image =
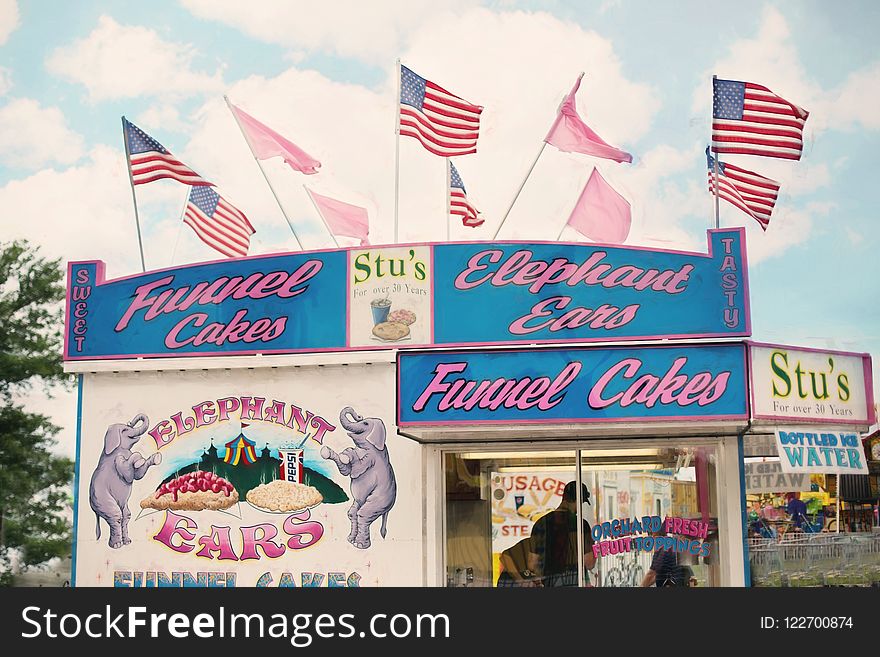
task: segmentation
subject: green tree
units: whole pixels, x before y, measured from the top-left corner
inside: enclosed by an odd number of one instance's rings
[[[42,258],[36,248],[24,242],[0,243],[0,584],[8,584],[10,579],[9,563],[14,550],[23,565],[38,564],[54,556],[70,555],[71,539],[70,524],[63,513],[70,507],[73,466],[72,460],[54,454],[55,436],[59,429],[44,415],[28,412],[15,401],[17,396],[39,384],[47,395],[65,382],[61,360],[64,288],[61,261]]]

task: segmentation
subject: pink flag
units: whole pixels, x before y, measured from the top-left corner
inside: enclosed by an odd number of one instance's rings
[[[230,108],[237,119],[257,160],[264,160],[276,156],[281,156],[288,165],[295,170],[307,174],[315,174],[322,164],[293,143],[239,108],[229,103]]]
[[[559,109],[557,117],[544,141],[564,152],[575,152],[622,162],[632,163],[632,156],[627,153],[608,144],[583,122],[577,112],[575,98],[576,93],[579,88],[583,73],[578,78],[571,91],[564,99]]]
[[[629,234],[631,223],[631,210],[629,202],[607,183],[595,167],[566,224],[593,241],[605,243],[623,243]]]
[[[368,236],[369,230],[369,221],[367,209],[318,194],[306,187],[308,193],[332,234],[360,239],[360,246],[369,246]]]

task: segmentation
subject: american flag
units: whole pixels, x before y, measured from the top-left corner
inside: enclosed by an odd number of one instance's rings
[[[256,232],[244,214],[224,199],[215,190],[202,186],[191,188],[184,214],[184,220],[204,243],[228,257],[242,257],[248,254],[250,236]]]
[[[722,163],[719,159],[718,164],[718,196],[740,209],[753,218],[761,225],[762,229],[766,231],[778,194],[780,186],[777,182],[752,172],[730,164]],[[714,183],[715,173],[714,169],[715,161],[707,147],[706,151],[708,168],[708,182],[710,192],[715,193],[715,187]]]
[[[468,201],[465,188],[460,176],[455,166],[449,161],[450,170],[449,191],[449,196],[450,214],[460,216],[464,227],[477,227],[483,224],[484,220],[479,217],[480,212]]]
[[[732,153],[767,156],[787,159],[800,160],[803,148],[803,127],[810,113],[778,96],[764,86],[747,82],[713,79],[713,92],[712,150],[717,153]]]
[[[123,122],[133,185],[143,184],[166,178],[170,178],[189,185],[198,186],[213,186],[194,171],[171,155],[160,143],[123,117]]]
[[[430,153],[445,157],[469,154],[476,152],[480,115],[483,109],[464,100],[416,74],[405,66],[401,66],[400,95],[400,135],[415,137]]]

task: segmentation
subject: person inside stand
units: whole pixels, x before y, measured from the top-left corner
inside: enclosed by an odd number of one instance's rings
[[[680,564],[678,556],[674,549],[664,549],[654,550],[651,566],[645,575],[641,584],[642,587],[689,586],[696,586],[696,581],[693,571],[688,565]],[[664,537],[665,533],[662,528],[666,526],[664,522],[659,531],[650,533],[655,539]]]
[[[527,537],[502,552],[500,556],[500,562],[501,572],[496,584],[497,587],[519,587],[540,586],[540,581],[537,576],[537,555],[530,549],[531,538]]]
[[[800,493],[788,493],[786,497],[788,501],[786,507],[786,512],[790,515],[795,528],[802,529],[806,520],[807,507],[804,501],[800,499]]]
[[[564,488],[561,501],[556,509],[538,519],[532,529],[530,549],[536,557],[542,585],[551,587],[564,586],[578,586],[577,514],[577,481],[571,481]],[[584,518],[582,522],[583,540],[583,561],[585,572],[594,567],[596,559],[592,551],[593,540],[589,523]],[[582,502],[590,503],[590,492],[586,485],[582,484],[581,492]]]

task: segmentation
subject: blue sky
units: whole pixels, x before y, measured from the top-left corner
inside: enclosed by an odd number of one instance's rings
[[[486,223],[481,229],[452,228],[452,239],[490,239],[553,118],[557,104],[582,70],[586,73],[577,101],[581,115],[605,140],[634,154],[632,166],[546,150],[503,229],[500,237],[550,239],[556,236],[593,166],[633,203],[634,221],[628,244],[704,251],[713,203],[706,189],[704,149],[709,136],[711,75],[760,82],[809,111],[804,158],[797,163],[745,156],[726,159],[780,181],[781,195],[767,234],[734,207],[722,204],[721,224],[747,226],[754,339],[880,353],[876,207],[873,180],[880,133],[880,61],[875,36],[880,20],[880,4],[873,2],[739,2],[736,6],[712,0],[663,3],[635,0],[518,2],[430,1],[327,2],[206,0],[69,3],[0,1],[0,239],[28,238],[56,258],[105,260],[113,278],[139,270],[130,190],[122,154],[120,116],[125,114],[199,172],[218,183],[220,192],[244,211],[256,228],[252,254],[293,248],[291,235],[221,100],[224,94],[323,161],[322,173],[306,178],[273,161],[266,168],[308,249],[331,245],[301,186],[369,207],[373,243],[392,241],[395,59],[486,109],[478,153],[455,162]],[[406,139],[401,142],[401,241],[446,239],[443,163]],[[179,220],[186,189],[165,181],[138,188],[148,268],[215,257]],[[32,399],[66,427],[72,424],[72,397],[61,395],[53,401]],[[62,448],[69,451],[73,436],[65,429]]]

